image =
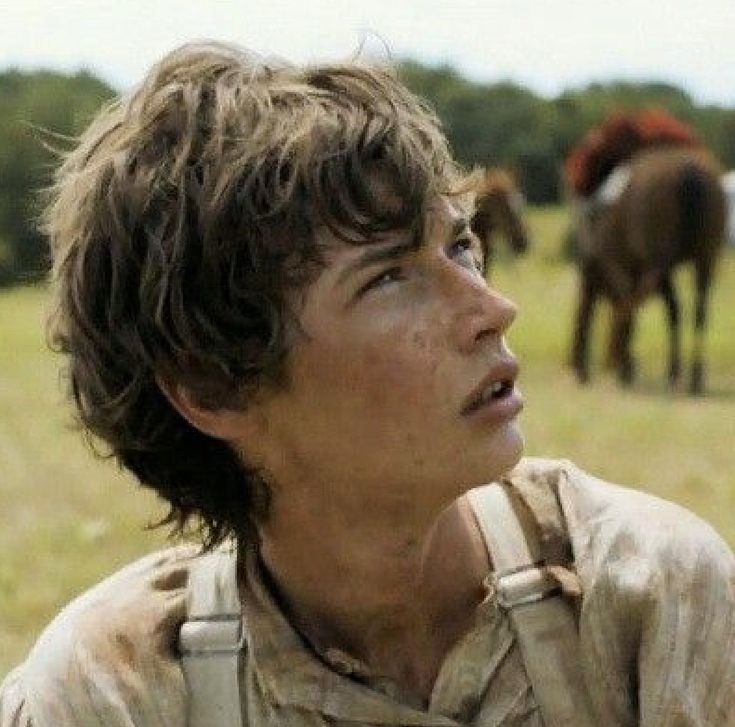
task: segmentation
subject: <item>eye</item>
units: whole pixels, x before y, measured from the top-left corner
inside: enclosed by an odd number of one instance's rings
[[[377,275],[372,278],[358,290],[358,297],[371,290],[379,289],[400,281],[404,279],[403,270],[399,267],[392,267],[382,271]]]
[[[481,245],[478,238],[474,235],[466,234],[454,241],[448,251],[449,257],[472,269],[484,275],[486,271],[486,266],[485,259]]]

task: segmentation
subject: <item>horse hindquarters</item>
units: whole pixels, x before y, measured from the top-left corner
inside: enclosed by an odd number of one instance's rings
[[[639,289],[634,297],[641,303],[651,292],[657,291],[663,298],[666,307],[669,332],[669,355],[667,375],[670,386],[674,386],[680,377],[681,363],[680,309],[672,278],[673,269],[682,263],[691,262],[695,270],[696,290],[695,295],[694,340],[689,388],[692,393],[700,393],[704,388],[704,342],[707,317],[707,302],[715,265],[721,250],[725,223],[725,203],[715,165],[702,152],[685,149],[660,149],[642,154],[634,163],[631,170],[631,184],[623,200],[626,224],[620,239],[639,282]],[[618,347],[618,364],[621,368],[621,378],[625,380],[625,362],[630,359],[629,345],[632,334],[629,330]],[[617,328],[625,333],[622,322]]]

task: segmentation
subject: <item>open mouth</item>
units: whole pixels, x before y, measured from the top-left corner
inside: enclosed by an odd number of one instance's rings
[[[514,390],[514,379],[510,378],[501,380],[494,381],[482,388],[478,394],[472,397],[471,401],[462,409],[462,414],[470,414],[491,402],[501,400],[511,395]]]

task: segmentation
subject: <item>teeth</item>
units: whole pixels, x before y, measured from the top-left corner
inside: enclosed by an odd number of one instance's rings
[[[480,399],[484,402],[488,400],[499,393],[503,388],[503,382],[497,381],[492,384],[484,390]]]

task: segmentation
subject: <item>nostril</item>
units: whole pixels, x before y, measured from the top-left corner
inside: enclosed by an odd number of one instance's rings
[[[481,342],[488,338],[497,338],[502,334],[498,329],[492,328],[483,328],[476,333],[475,342]]]

